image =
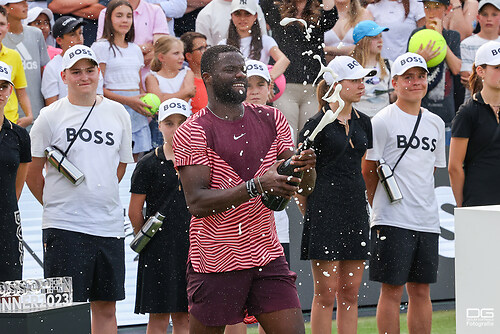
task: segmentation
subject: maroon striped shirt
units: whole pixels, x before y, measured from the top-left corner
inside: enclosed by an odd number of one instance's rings
[[[227,189],[238,185],[252,178],[263,175],[275,162],[279,154],[294,147],[289,126],[283,114],[275,108],[266,106],[243,103],[246,112],[240,120],[230,121],[219,119],[206,108],[190,117],[176,132],[173,143],[176,166],[205,165],[211,168],[210,189]],[[189,259],[195,271],[205,273],[221,272],[246,269],[264,265],[284,254],[276,232],[273,212],[262,204],[260,197],[256,197],[232,209],[207,217],[191,219]]]

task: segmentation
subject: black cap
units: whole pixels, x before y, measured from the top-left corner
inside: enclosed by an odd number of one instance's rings
[[[440,3],[446,6],[449,6],[449,0],[419,0],[419,2],[435,2]]]
[[[52,28],[52,34],[54,38],[61,37],[65,34],[69,33],[73,31],[79,27],[84,25],[87,23],[82,19],[84,18],[78,18],[78,19],[71,16],[63,16],[56,20]]]

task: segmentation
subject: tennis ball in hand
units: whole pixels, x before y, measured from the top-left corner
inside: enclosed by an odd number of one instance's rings
[[[149,112],[153,115],[157,113],[161,102],[158,96],[152,93],[147,93],[145,96],[141,97],[141,101],[152,107],[150,108],[144,107],[145,110]]]
[[[408,51],[411,52],[416,53],[422,44],[422,48],[425,48],[430,41],[435,41],[435,46],[434,44],[433,51],[440,47],[439,54],[427,62],[427,65],[429,68],[437,66],[445,59],[447,51],[447,45],[446,41],[442,35],[436,31],[431,29],[422,29],[416,33],[410,38],[408,46]]]

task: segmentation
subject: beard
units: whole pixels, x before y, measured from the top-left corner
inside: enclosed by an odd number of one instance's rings
[[[215,84],[213,87],[214,94],[216,99],[223,103],[238,104],[242,103],[246,99],[247,91],[247,84],[240,90],[236,90],[232,87],[232,83],[228,85],[219,84]]]

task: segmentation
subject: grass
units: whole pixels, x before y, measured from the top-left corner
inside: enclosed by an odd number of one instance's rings
[[[455,334],[456,330],[455,315],[455,310],[451,311],[439,311],[433,312],[432,331],[433,334]],[[372,334],[377,333],[376,321],[375,317],[361,317],[358,321],[358,334]],[[401,334],[407,334],[408,330],[406,324],[407,313],[400,314]],[[252,327],[247,329],[247,334],[257,334],[258,330],[257,327]],[[311,334],[310,323],[306,321],[306,333]],[[332,321],[332,333],[337,333],[336,328],[336,321]]]

